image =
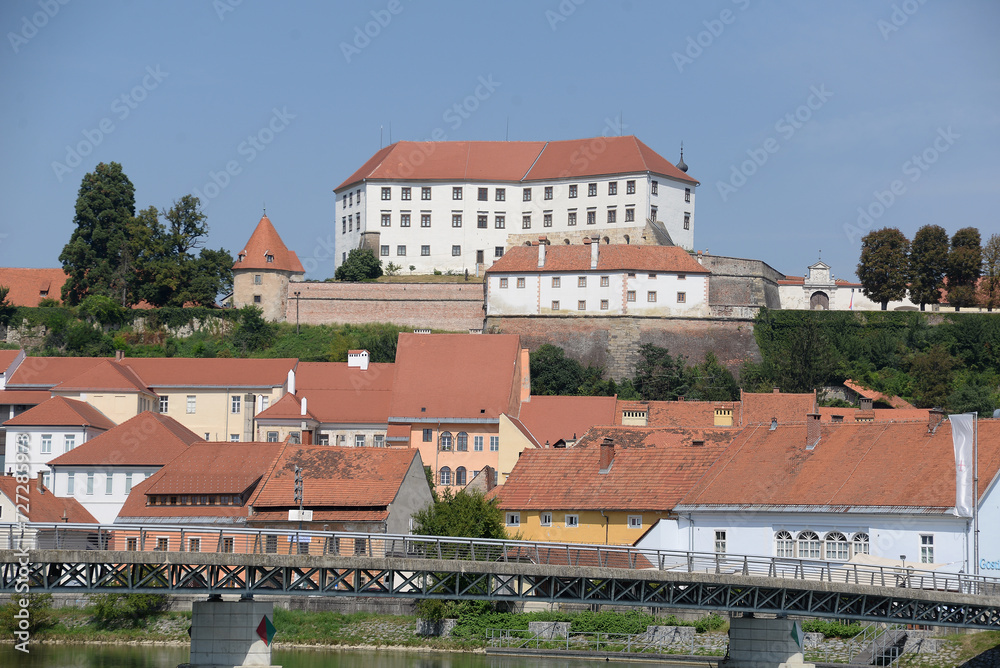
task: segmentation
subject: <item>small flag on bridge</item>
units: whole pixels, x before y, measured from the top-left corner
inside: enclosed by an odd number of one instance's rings
[[[803,638],[800,624],[798,621],[794,621],[791,631],[791,637],[796,644],[801,650],[803,644],[802,642]]]
[[[276,629],[269,618],[265,615],[262,619],[256,630],[258,635],[265,643],[269,647],[276,632]]]

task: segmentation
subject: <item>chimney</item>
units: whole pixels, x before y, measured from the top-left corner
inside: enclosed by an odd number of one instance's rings
[[[873,410],[873,399],[868,397],[860,397],[859,402],[860,410],[867,411]]]
[[[495,470],[491,467],[487,465],[483,470],[484,475],[486,475],[486,491],[488,492],[493,489],[496,485],[495,476]]]
[[[598,266],[599,247],[600,243],[600,238],[596,236],[592,238],[591,245],[591,269],[596,270]]]
[[[39,472],[36,479],[36,489],[40,494],[44,494],[43,475]]]
[[[295,374],[294,369],[289,369],[287,376],[287,393],[294,395],[295,393]]]
[[[775,394],[780,394],[780,388],[778,387],[773,387],[772,389],[772,393]]]
[[[614,443],[613,439],[605,437],[600,446],[599,473],[604,474],[608,473],[612,465],[614,457]]]
[[[778,422],[776,417],[772,417],[770,426],[769,431],[773,431],[776,429]]]
[[[547,237],[541,236],[538,240],[538,259],[537,268],[543,268],[545,263],[545,259],[547,242]]]
[[[363,349],[358,350],[352,350],[348,351],[348,368],[356,367],[365,372],[368,368],[370,357],[369,351]]]
[[[125,357],[124,352],[123,350],[116,350],[115,355],[115,359],[117,362],[121,362],[124,358]]]
[[[936,407],[929,410],[928,416],[929,420],[928,427],[928,433],[934,434],[939,425],[945,418],[945,414],[943,409],[939,407]]]
[[[821,415],[817,413],[807,414],[807,441],[806,445],[807,449],[813,449],[819,442],[821,437],[820,424]]]
[[[307,414],[307,399],[308,398],[304,397],[301,400],[300,416],[306,416]]]

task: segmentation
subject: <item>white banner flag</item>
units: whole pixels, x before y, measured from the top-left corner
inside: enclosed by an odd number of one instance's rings
[[[971,517],[973,512],[973,449],[975,416],[971,414],[959,414],[948,416],[951,421],[956,471],[956,501],[955,506],[956,514],[961,517]]]

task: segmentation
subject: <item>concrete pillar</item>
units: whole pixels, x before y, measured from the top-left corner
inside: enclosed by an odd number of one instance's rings
[[[786,619],[765,619],[749,617],[735,617],[730,619],[730,636],[729,659],[720,663],[720,668],[814,668],[814,664],[804,664],[804,636],[800,623]]]
[[[258,629],[265,617],[273,624],[273,603],[244,600],[229,602],[219,600],[193,601],[192,609],[190,668],[229,666],[271,666],[271,647],[258,635]]]

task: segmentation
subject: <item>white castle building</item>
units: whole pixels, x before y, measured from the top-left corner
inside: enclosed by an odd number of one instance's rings
[[[694,190],[699,182],[687,175],[682,156],[676,167],[632,135],[551,142],[398,142],[381,149],[336,189],[335,222],[338,267],[353,248],[364,247],[374,250],[385,267],[391,262],[407,271],[412,266],[416,273],[431,273],[435,270],[477,273],[484,271],[509,248],[546,235],[553,244],[578,244],[595,235],[604,243],[678,246],[687,250],[694,249]]]

